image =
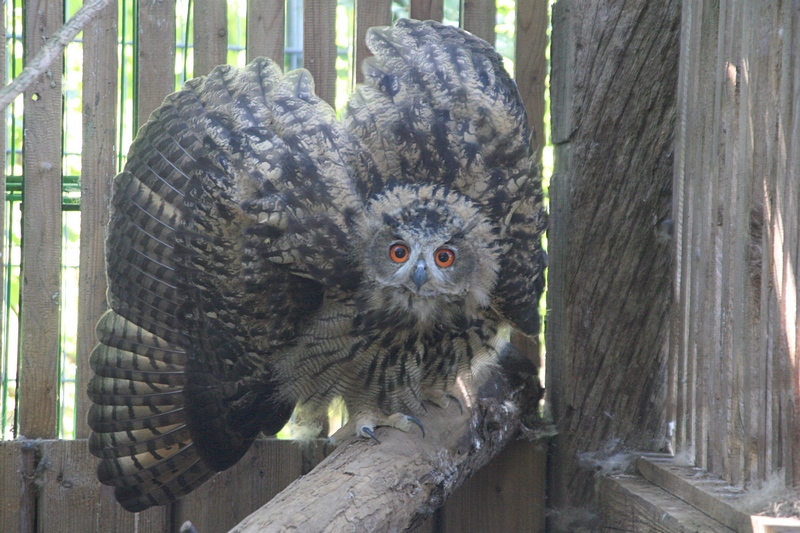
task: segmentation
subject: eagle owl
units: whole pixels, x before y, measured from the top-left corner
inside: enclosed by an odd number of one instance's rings
[[[478,362],[493,361],[506,343],[498,332],[511,327],[528,335],[538,332],[538,302],[543,286],[544,255],[540,237],[545,225],[540,178],[534,167],[526,115],[517,89],[492,46],[462,30],[436,23],[402,20],[393,28],[371,28],[366,39],[373,56],[363,62],[364,81],[351,96],[341,119],[314,93],[311,75],[302,69],[285,74],[268,59],[257,59],[243,69],[222,66],[170,96],[143,127],[131,147],[125,168],[114,180],[106,247],[109,310],[97,323],[98,344],[91,356],[90,450],[99,458],[99,481],[115,487],[116,498],[127,510],[138,511],[178,499],[242,457],[259,433],[274,434],[294,415],[299,424],[315,422],[335,397],[343,398],[351,418],[344,431],[374,437],[373,428],[386,425],[408,431],[427,400],[444,406],[457,375],[468,376]]]

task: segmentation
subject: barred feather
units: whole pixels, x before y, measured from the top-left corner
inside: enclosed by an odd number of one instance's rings
[[[393,413],[421,414],[424,400],[438,401],[459,375],[469,381],[473,367],[502,353],[508,323],[525,333],[536,333],[544,258],[539,238],[546,225],[539,177],[533,168],[527,121],[521,99],[498,54],[488,44],[459,29],[430,22],[400,21],[395,28],[370,29],[367,43],[375,55],[364,63],[365,83],[352,95],[343,120],[315,94],[311,75],[302,69],[283,75],[279,67],[262,57],[243,69],[221,66],[169,96],[143,127],[131,147],[125,168],[114,180],[106,250],[109,310],[97,324],[98,345],[91,355],[90,451],[99,458],[98,479],[114,487],[117,500],[131,512],[174,501],[242,458],[259,433],[277,433],[295,410],[298,422],[313,423],[336,396],[344,397],[357,431],[390,422]],[[389,251],[399,243],[404,251],[392,259]]]

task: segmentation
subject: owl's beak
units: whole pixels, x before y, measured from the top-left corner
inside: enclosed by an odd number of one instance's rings
[[[426,263],[421,258],[417,263],[414,271],[411,277],[412,280],[419,290],[423,284],[425,284],[428,278],[427,269]]]

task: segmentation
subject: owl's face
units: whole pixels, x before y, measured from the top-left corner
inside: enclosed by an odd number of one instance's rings
[[[371,307],[414,318],[422,325],[445,321],[455,314],[471,315],[488,305],[497,277],[499,248],[491,227],[474,204],[458,193],[446,189],[427,186],[401,186],[375,199],[369,204],[362,228],[363,246],[362,266],[367,280],[362,298]]]

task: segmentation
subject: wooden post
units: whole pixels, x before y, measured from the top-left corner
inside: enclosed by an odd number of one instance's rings
[[[251,61],[257,57],[262,56],[271,58],[282,68],[284,64],[285,0],[248,0],[247,11],[247,62]]]
[[[336,53],[335,35],[336,5],[336,0],[318,0],[317,2],[304,2],[304,32],[303,65],[313,76],[315,83],[315,93],[333,107],[335,107],[336,85],[337,72],[335,67]]]
[[[363,60],[372,55],[369,51],[366,45],[366,33],[369,28],[377,26],[388,26],[391,22],[391,1],[387,0],[355,0],[354,49],[354,59],[352,71],[354,75],[355,84],[363,82],[363,73],[361,67]]]
[[[136,110],[136,130],[145,124],[151,113],[161,105],[165,97],[175,91],[175,37],[176,33],[175,0],[158,0],[150,2],[140,2],[137,7],[138,13],[137,63],[136,75],[138,106]]]
[[[215,66],[227,63],[228,30],[227,23],[227,2],[223,0],[195,0],[193,27],[194,34],[193,77],[206,76]]]
[[[62,107],[61,78],[63,55],[59,55],[46,71],[25,91],[25,116],[23,210],[23,265],[19,376],[19,434],[29,438],[54,438],[57,434],[58,398],[60,385],[59,364],[59,329],[62,204],[61,173],[61,141]],[[25,6],[26,28],[25,51],[26,59],[33,58],[46,41],[63,23],[62,1],[29,1]]]
[[[661,0],[631,4],[607,1],[560,0],[553,9],[552,110],[556,168],[551,184],[550,253],[547,336],[547,388],[550,407],[559,432],[552,449],[549,471],[549,494],[552,513],[548,531],[574,531],[580,526],[591,526],[592,512],[580,513],[573,509],[587,507],[592,500],[594,461],[624,450],[655,450],[661,447],[667,430],[664,415],[671,254],[669,230],[673,160],[672,153],[677,78],[680,8],[678,0]],[[589,524],[571,521],[579,516],[588,516]]]
[[[87,438],[89,431],[86,418],[90,402],[85,392],[91,375],[89,356],[96,343],[95,324],[107,307],[104,250],[105,229],[108,219],[108,205],[112,180],[116,172],[117,88],[117,32],[118,6],[116,1],[112,1],[99,15],[84,28],[83,73],[83,145],[81,165],[81,226],[79,315],[77,339],[76,414],[76,438]]]

